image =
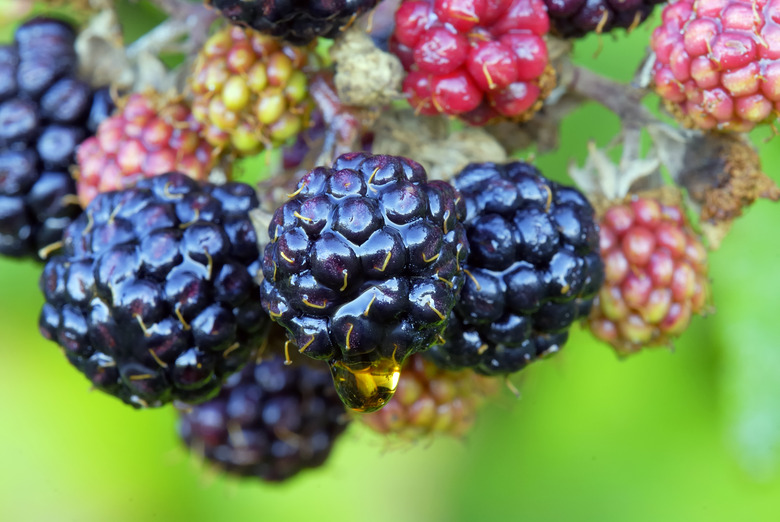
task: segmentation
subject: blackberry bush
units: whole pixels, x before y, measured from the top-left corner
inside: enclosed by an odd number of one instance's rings
[[[98,388],[137,408],[158,406],[176,399],[185,402],[201,402],[215,396],[226,376],[243,367],[260,343],[268,321],[260,305],[259,290],[254,278],[260,266],[257,238],[247,212],[258,205],[253,187],[235,182],[219,186],[193,180],[178,172],[139,181],[135,188],[100,194],[65,231],[62,253],[48,260],[39,284],[46,300],[39,319],[42,335],[60,345],[69,361]]]
[[[352,152],[336,159],[331,168],[318,167],[303,176],[291,198],[275,212],[268,230],[271,238],[263,257],[262,304],[273,320],[284,327],[303,354],[331,362],[335,382],[346,405],[358,410],[372,410],[381,407],[395,388],[400,364],[411,354],[426,349],[439,339],[465,278],[461,266],[467,255],[466,235],[460,221],[465,211],[460,197],[450,185],[440,181],[427,182],[425,170],[418,164],[405,158]],[[370,383],[372,376],[382,376],[387,382],[377,387]]]
[[[623,355],[670,343],[718,296],[719,322],[698,323],[699,351],[672,359],[656,352],[653,381],[678,400],[704,382],[711,396],[716,366],[734,391],[735,426],[766,473],[778,436],[755,426],[778,426],[771,336],[758,334],[774,309],[749,306],[761,292],[774,297],[772,267],[758,258],[771,256],[771,222],[736,223],[757,199],[780,200],[775,171],[744,132],[770,133],[777,117],[777,5],[766,0],[672,0],[654,33],[632,30],[649,15],[655,0],[328,0],[161,0],[150,2],[0,0],[0,31],[15,38],[0,50],[0,251],[49,258],[39,282],[45,298],[39,328],[95,386],[140,409],[175,402],[182,410],[180,432],[190,449],[226,472],[277,482],[322,463],[350,417],[384,433],[414,440],[438,433],[463,435],[494,374],[508,380],[533,360],[561,349],[578,319]],[[517,380],[524,396],[577,397],[582,415],[559,415],[555,407],[503,436],[475,437],[462,466],[492,462],[479,449],[489,440],[501,469],[525,469],[534,486],[550,486],[525,450],[566,452],[566,437],[574,432],[569,454],[583,448],[582,419],[598,419],[603,430],[591,441],[611,453],[666,422],[601,422],[625,406],[639,417],[660,409],[638,407],[650,381],[608,382],[614,371],[574,363],[551,384],[543,368],[527,368]],[[72,412],[72,396],[24,344],[20,307],[34,303],[33,283],[20,276],[37,267],[0,259],[0,329],[4,343],[0,395],[7,397],[0,447],[19,448]],[[112,426],[77,409],[80,421],[62,427],[69,451],[25,451],[2,462],[37,502],[17,502],[12,488],[0,511],[51,519],[42,501],[52,488],[27,488],[28,469],[48,470],[58,460],[90,477],[123,477],[161,462],[149,445],[94,459]],[[429,462],[414,460],[418,481],[404,480],[359,454],[359,487],[321,488],[327,512],[344,514],[354,499],[428,480]],[[77,480],[59,496],[97,518],[104,485]],[[709,291],[707,257],[736,234],[730,265],[712,263],[720,290]],[[48,17],[19,25],[16,17],[53,10],[73,14],[80,31]],[[483,468],[474,475],[485,492],[507,486],[506,474]],[[182,510],[172,491],[146,487],[161,509]],[[534,156],[558,175],[549,181],[530,165],[507,159]],[[646,60],[615,51],[615,41],[653,50]],[[631,82],[622,83],[595,73],[592,66],[615,72],[615,62]],[[563,160],[571,159],[572,188],[563,186]],[[591,357],[582,335],[571,357]],[[677,118],[658,117],[650,106],[656,102]],[[475,513],[485,511],[485,495],[473,495]],[[297,506],[286,504],[283,515],[298,520]],[[236,175],[260,185],[227,183]],[[546,421],[556,416],[554,445]],[[303,497],[314,504],[318,493],[309,488]],[[598,232],[592,209],[605,216]],[[52,401],[34,404],[44,392]],[[166,483],[187,484],[174,475]],[[110,90],[91,90],[110,81]]]
[[[467,278],[445,334],[446,343],[432,348],[429,353],[438,364],[450,369],[473,368],[484,374],[505,374],[517,371],[538,358],[558,351],[564,346],[572,322],[587,316],[604,278],[604,267],[598,251],[598,232],[593,209],[583,195],[575,189],[562,186],[543,177],[537,169],[526,163],[515,162],[503,165],[487,163],[469,165],[454,178],[453,183],[463,196],[467,211],[465,226],[471,253],[464,267]]]

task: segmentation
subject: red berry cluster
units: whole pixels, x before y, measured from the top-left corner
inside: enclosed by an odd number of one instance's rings
[[[679,207],[662,204],[653,199],[635,198],[629,203],[612,207],[603,216],[600,232],[600,248],[605,267],[605,282],[595,302],[591,316],[591,328],[595,335],[612,344],[619,353],[637,352],[641,347],[665,344],[685,330],[693,314],[703,312],[707,303],[709,284],[707,279],[706,250],[689,228]]]
[[[549,30],[549,20],[543,0],[420,0],[403,2],[396,13],[396,28],[390,45],[401,60],[408,74],[403,83],[403,89],[413,107],[420,113],[428,115],[439,113],[459,115],[477,125],[501,116],[524,121],[535,113],[554,84],[554,73],[548,62],[548,51],[543,37]]]
[[[79,201],[85,207],[98,193],[132,187],[138,180],[174,171],[183,172],[194,179],[205,180],[214,164],[213,149],[201,136],[202,127],[194,118],[188,105],[182,101],[170,100],[151,92],[144,94],[137,93],[129,96],[120,110],[101,123],[95,136],[84,141],[78,149],[77,158],[80,171],[77,182]]]
[[[737,131],[749,131],[755,124],[769,120],[780,108],[780,13],[780,2],[767,0],[679,0],[664,8],[662,25],[655,29],[652,39],[652,47],[655,53],[654,80],[656,90],[689,125],[704,129],[719,128]]]

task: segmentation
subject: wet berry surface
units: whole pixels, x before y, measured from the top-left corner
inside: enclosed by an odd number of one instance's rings
[[[225,377],[245,364],[260,342],[269,320],[260,306],[258,286],[253,278],[260,266],[257,238],[246,211],[257,206],[255,191],[248,185],[233,183],[217,186],[197,182],[178,172],[140,181],[135,188],[101,194],[65,232],[63,252],[48,260],[39,284],[46,300],[40,316],[40,329],[45,337],[60,344],[70,362],[97,387],[136,407],[157,406],[175,399],[197,403],[216,395]]]

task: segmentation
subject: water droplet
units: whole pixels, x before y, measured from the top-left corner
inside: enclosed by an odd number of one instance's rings
[[[393,359],[384,358],[369,363],[363,362],[357,364],[338,361],[330,364],[331,373],[335,387],[341,399],[346,406],[356,411],[363,412],[371,412],[381,409],[393,396],[397,388],[401,370],[401,365]]]

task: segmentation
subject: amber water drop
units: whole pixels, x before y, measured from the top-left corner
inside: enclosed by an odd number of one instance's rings
[[[392,359],[380,359],[370,363],[350,364],[339,361],[330,364],[331,373],[335,387],[343,403],[349,408],[359,412],[371,412],[381,409],[393,396],[397,388],[401,370],[400,364]]]

